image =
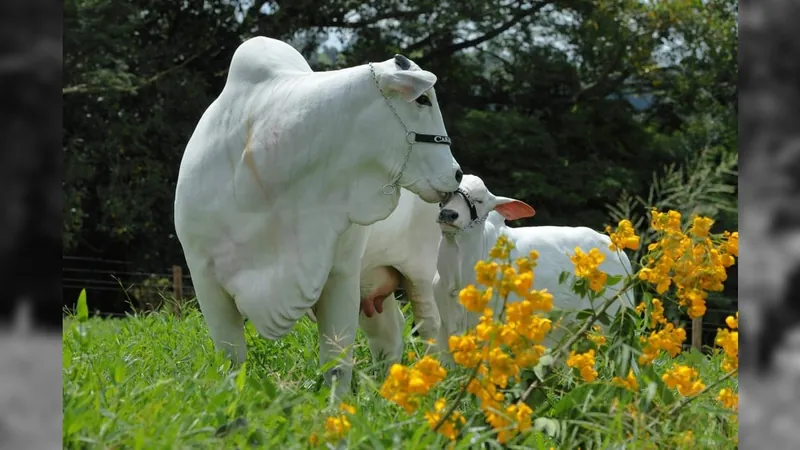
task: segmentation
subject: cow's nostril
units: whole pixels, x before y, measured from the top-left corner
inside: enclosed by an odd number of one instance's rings
[[[458,183],[460,183],[463,177],[463,173],[461,169],[458,169],[455,174],[455,178]]]

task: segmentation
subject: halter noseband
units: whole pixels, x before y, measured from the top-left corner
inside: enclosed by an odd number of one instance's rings
[[[478,216],[477,209],[473,200],[467,192],[459,187],[454,193],[462,196],[468,205],[470,212],[470,222],[463,228],[453,232],[448,232],[442,231],[442,233],[450,237],[454,237],[460,233],[484,222],[488,216],[488,212],[481,217]]]
[[[406,155],[399,172],[395,179],[389,183],[383,186],[382,193],[385,195],[391,195],[398,191],[399,181],[407,165],[414,144],[419,143],[425,143],[447,145],[451,145],[451,137],[444,135],[437,135],[417,133],[409,130],[387,96],[380,87],[372,62],[368,63],[371,75],[374,82],[381,95],[392,112],[398,120],[406,133],[406,140],[408,144]]]

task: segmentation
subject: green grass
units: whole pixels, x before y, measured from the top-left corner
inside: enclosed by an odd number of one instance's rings
[[[248,323],[247,334],[249,353],[245,371],[232,369],[223,356],[214,351],[202,317],[196,309],[187,308],[180,317],[168,312],[135,315],[122,319],[85,318],[85,310],[65,318],[63,348],[63,443],[65,448],[125,448],[148,449],[309,448],[309,434],[322,431],[326,413],[336,411],[328,389],[322,383],[317,361],[318,350],[316,325],[304,317],[284,339],[274,342],[260,338]],[[736,428],[714,398],[719,388],[681,408],[680,413],[660,418],[651,413],[649,422],[639,427],[624,417],[622,406],[612,415],[607,410],[613,396],[622,395],[617,388],[596,385],[591,396],[570,373],[562,375],[563,391],[552,391],[534,406],[535,417],[555,416],[557,420],[538,422],[543,431],[532,430],[514,441],[510,448],[624,448],[679,448],[672,440],[690,428],[694,434],[693,444],[685,448],[733,448]],[[445,448],[447,439],[430,431],[421,411],[411,417],[379,396],[381,367],[373,367],[365,340],[359,332],[355,351],[357,366],[354,376],[354,395],[348,401],[358,409],[346,441],[339,442],[339,448],[394,449]],[[494,435],[478,418],[474,402],[467,400],[459,407],[470,420],[471,432],[460,438],[455,448],[476,448],[477,441],[487,441],[495,449]],[[682,356],[698,368],[704,380],[719,379],[719,357],[709,360],[695,353]],[[450,378],[430,398],[445,395],[452,399],[456,391]],[[643,393],[639,404],[652,408],[664,392],[648,403]],[[561,428],[553,439],[545,431],[554,425]],[[663,358],[654,365],[659,374],[665,369]],[[419,342],[410,342],[409,351],[422,348]],[[463,380],[465,375],[457,371],[453,380]]]

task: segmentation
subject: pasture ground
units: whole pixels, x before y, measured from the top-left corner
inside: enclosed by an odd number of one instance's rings
[[[245,373],[231,368],[222,355],[215,352],[199,310],[187,308],[179,317],[166,311],[117,319],[90,318],[82,323],[73,316],[65,318],[63,353],[63,448],[203,449],[242,448],[309,448],[309,435],[324,430],[325,413],[334,411],[328,390],[322,386],[317,360],[317,326],[304,317],[287,337],[277,342],[262,340],[248,323],[247,332],[249,355]],[[736,428],[720,418],[722,409],[715,399],[718,388],[688,404],[664,427],[644,429],[622,427],[622,414],[603,417],[587,413],[585,419],[572,421],[572,433],[579,431],[597,436],[596,448],[734,448]],[[421,411],[411,416],[379,396],[380,368],[372,366],[364,337],[359,333],[356,350],[355,395],[347,401],[357,408],[346,443],[340,442],[338,448],[403,449],[445,448],[447,439],[430,431]],[[562,440],[559,446],[541,431],[531,430],[511,447],[532,449],[573,448]],[[718,355],[711,360],[689,353],[677,357],[694,363],[703,378],[711,380],[721,377]],[[569,393],[549,397],[551,407],[534,408],[534,417],[546,416],[563,407]],[[454,389],[448,378],[434,393],[453,399]],[[475,437],[458,440],[455,449],[476,448]],[[480,441],[492,437],[490,430],[475,428]],[[477,405],[466,401],[460,408],[467,415]],[[667,369],[663,358],[655,362],[659,374]],[[412,352],[422,348],[419,342],[410,342],[407,349]],[[675,443],[691,429],[693,438]],[[611,404],[612,398],[599,398],[599,403]],[[472,423],[468,427],[484,427],[483,423]],[[729,380],[727,386],[735,387],[735,380]]]

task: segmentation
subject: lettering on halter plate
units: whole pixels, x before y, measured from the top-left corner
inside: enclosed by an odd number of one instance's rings
[[[434,138],[434,142],[439,143],[445,143],[449,144],[451,143],[451,139],[447,136],[443,136],[437,135]]]

